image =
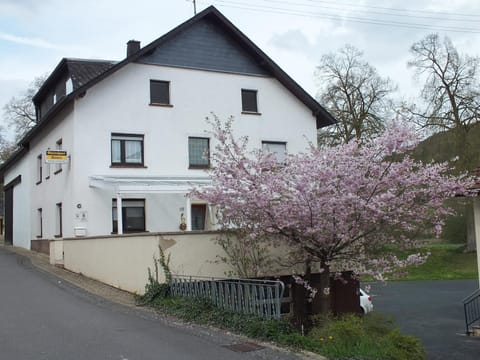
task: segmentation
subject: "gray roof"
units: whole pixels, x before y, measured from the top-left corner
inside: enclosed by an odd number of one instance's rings
[[[32,99],[37,106],[47,94],[51,91],[51,87],[57,83],[59,79],[67,75],[71,77],[74,91],[85,85],[105,72],[116,64],[118,62],[107,60],[84,59],[68,58],[63,58]]]
[[[104,72],[113,66],[117,62],[102,60],[95,60],[75,59],[71,59],[67,58],[66,61],[67,65],[73,84],[73,88],[74,90],[84,85]]]

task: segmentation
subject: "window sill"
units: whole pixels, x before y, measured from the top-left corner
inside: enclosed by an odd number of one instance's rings
[[[36,237],[37,239],[41,239],[44,237],[41,235],[37,235]]]
[[[38,185],[42,183],[42,180],[38,181],[37,180],[36,185]]]
[[[193,170],[203,170],[212,168],[210,166],[210,165],[203,166],[199,166],[191,165],[188,168],[188,169]]]
[[[174,108],[173,107],[173,105],[171,104],[154,103],[149,103],[149,106],[164,107]]]
[[[55,175],[62,172],[62,169],[58,169],[60,170],[56,170],[54,173],[54,175]]]
[[[54,234],[54,238],[62,238],[62,235],[61,234],[57,235],[59,234],[55,235]]]
[[[149,233],[149,231],[145,230],[131,230],[129,231],[125,231],[121,233],[123,234],[118,234],[118,232],[112,232],[109,234],[114,235],[119,235],[132,234]]]
[[[111,163],[110,168],[146,168],[144,169],[148,168],[148,167],[142,164],[137,164],[139,165],[133,164],[112,164]]]
[[[263,114],[262,113],[249,111],[242,111],[241,114],[246,115],[255,115],[259,116]]]

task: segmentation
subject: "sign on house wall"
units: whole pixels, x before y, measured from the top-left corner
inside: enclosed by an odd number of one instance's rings
[[[60,164],[67,163],[68,161],[67,151],[61,150],[47,150],[45,154],[45,162],[49,164]]]

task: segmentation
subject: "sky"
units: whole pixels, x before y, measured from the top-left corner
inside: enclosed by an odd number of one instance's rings
[[[480,55],[480,0],[385,0],[381,2],[368,0],[196,0],[197,13],[213,4],[218,9],[308,92],[315,97],[320,85],[314,74],[322,56],[336,51],[347,44],[353,45],[364,52],[364,58],[384,77],[389,77],[398,87],[396,98],[413,99],[417,96],[421,83],[414,78],[412,69],[407,69],[407,62],[411,57],[409,49],[413,43],[432,33],[448,36],[460,52],[475,56]],[[51,72],[63,57],[121,60],[126,56],[126,42],[131,39],[140,40],[143,47],[194,15],[193,0],[138,0],[134,1],[112,0],[84,0],[80,1],[50,0],[0,0],[0,124],[6,128],[6,137],[12,136],[3,118],[3,108],[12,96],[17,96],[26,89],[35,77]]]

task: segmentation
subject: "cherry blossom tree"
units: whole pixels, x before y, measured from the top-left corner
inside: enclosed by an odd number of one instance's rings
[[[292,250],[291,256],[301,259],[305,266],[305,280],[313,270],[322,273],[318,293],[322,313],[330,311],[329,276],[332,271],[353,270],[359,273],[369,273],[379,278],[399,267],[421,262],[424,258],[419,254],[412,254],[404,261],[386,251],[392,245],[403,248],[412,247],[414,232],[428,224],[432,224],[437,232],[441,231],[442,219],[452,211],[442,206],[445,199],[465,192],[468,179],[447,175],[447,164],[423,164],[412,159],[407,153],[418,141],[411,130],[394,125],[378,138],[360,144],[355,141],[329,148],[316,149],[313,145],[303,153],[287,155],[285,161],[280,163],[275,155],[261,150],[248,151],[248,138],[235,138],[232,129],[232,120],[223,123],[217,118],[211,119],[216,145],[212,154],[213,166],[210,172],[213,181],[212,185],[194,190],[192,195],[206,200],[217,207],[219,222],[225,230],[242,228],[253,240],[267,238],[274,243],[287,243]]]

